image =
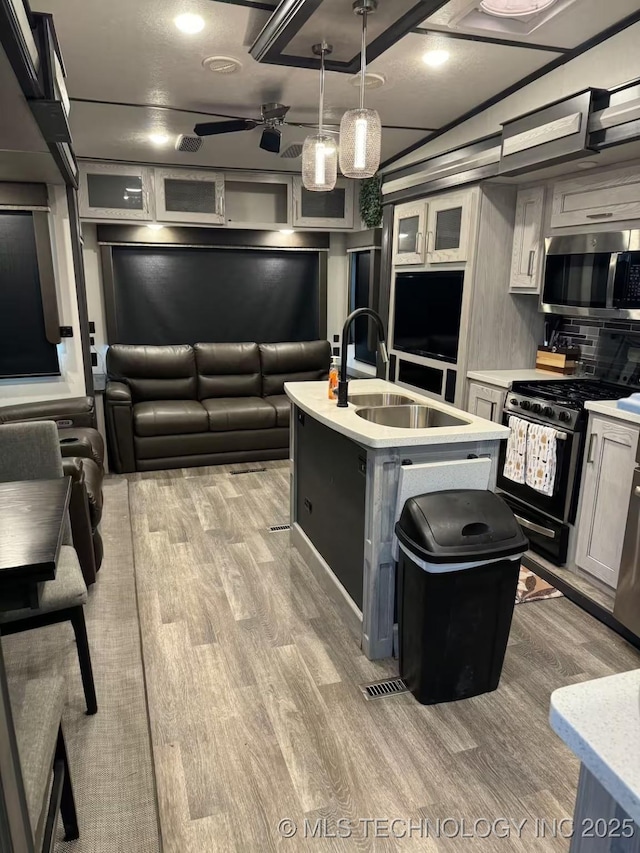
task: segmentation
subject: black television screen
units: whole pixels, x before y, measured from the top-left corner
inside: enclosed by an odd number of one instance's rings
[[[455,363],[457,359],[464,275],[463,271],[403,273],[397,275],[395,287],[394,337],[393,346],[397,350]]]

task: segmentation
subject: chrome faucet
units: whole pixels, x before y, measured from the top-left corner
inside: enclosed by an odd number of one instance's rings
[[[364,315],[368,316],[376,323],[378,340],[378,349],[383,364],[388,364],[389,360],[385,339],[384,327],[383,322],[378,313],[369,308],[360,308],[355,310],[347,317],[343,327],[341,347],[341,354],[340,377],[338,388],[338,407],[348,407],[347,353],[348,343],[350,328],[355,319]]]

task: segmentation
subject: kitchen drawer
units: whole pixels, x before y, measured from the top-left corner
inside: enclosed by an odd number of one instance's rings
[[[554,185],[551,228],[588,225],[640,218],[640,170],[625,168],[612,170],[597,175],[560,182]]]

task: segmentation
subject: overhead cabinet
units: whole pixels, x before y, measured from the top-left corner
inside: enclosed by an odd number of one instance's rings
[[[400,205],[395,208],[394,223],[394,243],[393,258],[395,266],[408,265],[422,265],[425,261],[425,239],[427,206],[425,202],[419,202]]]
[[[211,225],[221,225],[225,222],[224,203],[225,186],[223,174],[215,172],[159,169],[155,169],[155,190],[156,216],[159,221],[164,222],[189,223]]]
[[[226,173],[224,186],[225,198],[225,220],[228,227],[243,228],[262,228],[266,229],[290,227],[292,223],[292,177],[288,175],[264,175],[233,173]]]
[[[348,229],[353,228],[354,222],[354,184],[346,179],[339,178],[334,189],[328,192],[315,192],[307,190],[303,185],[300,177],[294,176],[293,181],[293,204],[294,208],[293,225],[297,227],[317,228]]]
[[[428,263],[446,263],[466,261],[468,252],[470,208],[469,201],[469,196],[467,192],[431,199],[428,204],[428,218],[426,248],[426,258]]]
[[[145,166],[129,165],[124,166],[98,163],[84,165],[80,174],[79,204],[81,217],[86,218],[121,220],[136,220],[147,221],[153,218],[150,206],[151,190],[150,170]]]
[[[510,292],[540,294],[542,280],[544,245],[543,232],[545,190],[543,186],[519,190],[517,196],[512,261],[510,279]]]
[[[425,201],[404,204],[396,207],[394,218],[394,266],[453,263],[467,261],[470,236],[470,221],[471,197],[468,191],[440,196],[432,197]]]
[[[557,183],[554,187],[551,224],[553,228],[572,226],[588,225],[640,218],[640,171],[637,167],[611,170]]]
[[[615,589],[618,580],[626,522],[629,507],[640,428],[612,419],[600,417],[591,417],[583,477],[581,504],[579,518],[575,561],[578,566]]]

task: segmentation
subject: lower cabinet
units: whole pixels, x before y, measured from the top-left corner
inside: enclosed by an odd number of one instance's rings
[[[502,422],[502,411],[505,403],[506,391],[498,387],[488,386],[473,382],[470,382],[469,389],[467,411],[475,416],[496,422]]]
[[[613,588],[617,586],[626,523],[631,494],[640,427],[609,418],[592,416],[590,421],[581,490],[581,500],[578,524],[575,561],[577,566],[598,578]]]

